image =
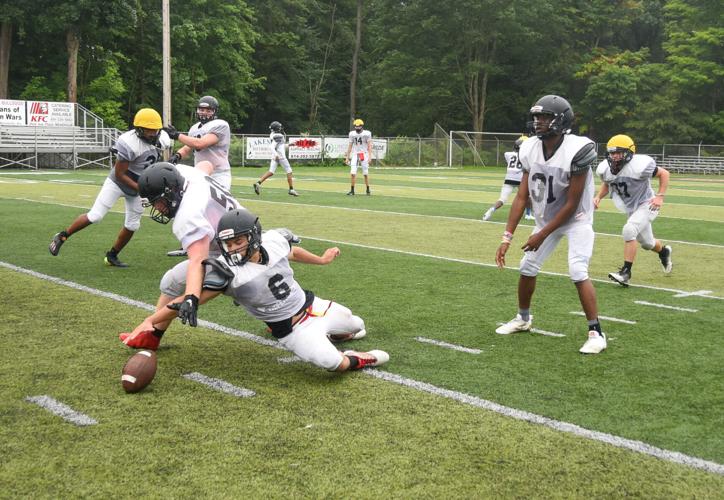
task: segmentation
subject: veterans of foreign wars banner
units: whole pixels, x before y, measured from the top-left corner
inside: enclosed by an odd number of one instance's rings
[[[75,126],[75,104],[66,102],[31,101],[13,100],[0,100],[0,124],[7,125],[59,126]]]

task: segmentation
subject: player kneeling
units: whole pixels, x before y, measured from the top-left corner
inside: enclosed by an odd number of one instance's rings
[[[280,344],[303,360],[325,369],[339,372],[384,364],[389,360],[389,355],[380,349],[367,352],[348,351],[340,352],[331,341],[358,339],[366,335],[364,322],[345,306],[317,297],[310,291],[303,289],[295,279],[289,261],[321,265],[330,264],[340,253],[338,247],[329,248],[320,257],[292,244],[300,241],[291,232],[284,230],[271,230],[263,233],[259,219],[246,209],[237,209],[225,213],[218,223],[216,241],[221,249],[222,257],[207,260],[203,291],[198,303],[203,304],[223,293],[245,308],[252,316],[265,322]],[[164,331],[177,314],[185,323],[195,324],[197,304],[187,302],[180,296],[165,307],[161,307],[129,334],[121,334],[121,339],[127,346],[148,348],[147,340],[156,332]],[[179,287],[173,281],[183,274],[171,270],[164,276],[161,286],[164,291]]]

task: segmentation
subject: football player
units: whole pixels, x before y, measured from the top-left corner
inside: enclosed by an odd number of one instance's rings
[[[253,188],[256,194],[260,196],[261,188],[261,184],[266,180],[274,175],[278,164],[281,164],[285,171],[289,188],[288,193],[291,196],[299,196],[293,186],[293,174],[291,166],[286,156],[285,147],[286,141],[286,137],[281,123],[277,121],[272,121],[269,127],[270,131],[270,139],[273,150],[269,168],[257,182],[253,184]]]
[[[166,224],[173,220],[173,232],[188,255],[188,259],[176,265],[164,275],[161,281],[161,293],[156,307],[162,309],[175,298],[183,297],[177,313],[184,323],[188,322],[192,327],[197,325],[197,311],[204,273],[202,262],[211,255],[220,255],[219,247],[214,241],[216,225],[225,212],[242,207],[222,185],[199,170],[189,166],[160,162],[148,168],[140,177],[138,183],[140,195],[145,198],[144,206],[151,206],[150,216],[155,221]],[[164,331],[155,330],[126,342],[131,347],[155,349]]]
[[[612,137],[607,144],[606,159],[599,164],[596,172],[602,181],[601,187],[593,201],[595,208],[599,207],[601,199],[609,193],[617,208],[629,217],[622,231],[624,242],[624,263],[620,270],[609,274],[609,278],[627,288],[632,274],[632,268],[638,247],[637,242],[646,250],[650,250],[658,254],[664,273],[669,274],[673,267],[671,246],[664,246],[660,240],[653,238],[652,223],[659,213],[669,182],[669,172],[665,169],[657,166],[655,160],[648,155],[636,154],[635,142],[627,135],[620,134]],[[653,177],[659,178],[658,189],[655,195],[650,182]]]
[[[337,247],[328,248],[320,257],[292,244],[299,241],[289,230],[271,230],[263,233],[259,219],[246,209],[236,209],[224,214],[219,221],[216,240],[224,256],[208,262],[200,303],[204,303],[223,293],[232,298],[235,304],[243,306],[250,315],[265,322],[279,343],[303,360],[330,371],[341,372],[384,364],[390,358],[386,352],[378,350],[366,352],[348,351],[340,352],[331,342],[363,338],[366,333],[364,321],[344,306],[315,296],[313,292],[303,289],[295,279],[290,261],[321,265],[330,264],[341,253]],[[160,308],[126,336],[126,344],[150,331],[167,328],[183,302],[179,297],[166,308]]]
[[[364,122],[360,119],[355,119],[353,123],[354,129],[349,132],[349,145],[345,157],[345,164],[350,165],[351,188],[347,195],[351,196],[355,196],[355,186],[358,163],[362,168],[366,188],[366,195],[371,195],[368,172],[369,162],[372,157],[372,135],[370,131],[364,129]]]
[[[503,185],[501,189],[499,198],[494,205],[489,208],[483,216],[482,221],[489,221],[493,213],[498,209],[503,206],[514,189],[519,187],[523,172],[518,157],[521,144],[529,137],[522,135],[514,142],[514,152],[504,152],[507,167],[506,174]],[[525,211],[525,220],[531,220],[535,218],[532,215],[530,206],[528,204]]]
[[[162,149],[169,148],[171,143],[168,135],[162,131],[162,121],[159,113],[150,108],[142,108],[134,115],[133,128],[120,136],[112,148],[116,160],[97,197],[90,211],[77,217],[68,228],[55,234],[49,245],[50,255],[57,256],[62,246],[70,236],[93,223],[100,222],[120,197],[124,197],[126,214],[124,224],[111,248],[105,255],[105,265],[124,268],[129,266],[120,260],[118,255],[128,243],[139,228],[143,209],[137,183],[140,175],[148,167],[159,160]]]
[[[590,139],[569,133],[575,117],[568,100],[556,95],[548,95],[539,99],[530,109],[531,126],[536,136],[524,141],[520,149],[520,160],[523,171],[520,187],[512,204],[506,228],[496,255],[496,261],[501,270],[505,265],[505,258],[527,202],[531,201],[536,223],[533,232],[522,247],[525,253],[520,263],[520,275],[518,289],[518,313],[515,318],[496,329],[496,333],[505,335],[530,330],[532,323],[530,308],[538,274],[542,266],[564,236],[568,239],[569,275],[576,287],[582,307],[588,322],[588,338],[579,351],[586,354],[597,354],[607,348],[607,341],[599,322],[595,290],[588,276],[588,266],[592,253],[594,240],[593,221],[593,168],[596,164],[596,146]]]

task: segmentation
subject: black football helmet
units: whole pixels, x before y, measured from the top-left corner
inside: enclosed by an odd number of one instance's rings
[[[176,214],[183,198],[185,179],[177,170],[173,164],[166,162],[159,162],[145,169],[138,178],[139,195],[146,200],[142,202],[144,207],[152,207],[150,215],[153,220],[166,225]],[[164,209],[158,209],[154,205],[158,200],[164,200]]]
[[[533,131],[539,139],[541,139],[555,135],[561,135],[569,133],[574,121],[574,114],[571,106],[565,98],[555,95],[547,95],[542,97],[530,108],[529,117],[528,128]],[[551,115],[552,119],[547,130],[539,132],[535,131],[535,117],[538,115]]]
[[[282,124],[278,121],[274,121],[270,123],[269,129],[274,132],[282,132],[283,128]]]
[[[225,213],[221,218],[217,226],[217,231],[216,240],[226,260],[229,265],[240,266],[244,265],[257,252],[261,246],[262,227],[258,217],[245,208],[231,210]],[[237,238],[243,235],[248,235],[248,245],[244,254],[238,252],[230,253],[226,242]]]
[[[217,118],[219,106],[217,99],[212,96],[205,96],[200,98],[197,105],[197,117],[202,124],[208,123],[207,122]],[[199,111],[201,109],[205,110],[209,109],[213,110],[213,114],[209,115],[205,113],[200,115]]]

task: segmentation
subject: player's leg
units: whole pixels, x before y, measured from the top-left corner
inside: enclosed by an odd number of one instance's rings
[[[293,173],[292,168],[287,158],[281,158],[280,162],[286,173],[286,177],[287,181],[289,187],[288,194],[292,196],[299,196],[299,195],[294,188],[294,184]]]
[[[370,187],[369,182],[369,173],[368,175],[369,167],[369,162],[365,155],[365,159],[362,162],[361,167],[362,165],[362,171],[366,188],[366,195],[371,195]]]
[[[315,298],[311,314],[318,314],[319,310],[324,310],[324,325],[328,336],[332,341],[337,342],[361,339],[366,335],[365,325],[363,320],[358,316],[354,315],[350,309],[340,304],[320,298]]]
[[[136,231],[140,228],[140,223],[143,212],[143,208],[140,196],[134,196],[124,195],[125,201],[125,209],[126,211],[124,225],[120,231],[111,249],[107,252],[104,260],[107,265],[118,267],[129,267],[123,262],[119,260],[118,255],[128,243],[131,239]]]
[[[357,155],[352,155],[350,162],[350,186],[351,184],[350,190],[347,195],[355,196],[355,192],[356,176],[358,168],[358,160]]]

